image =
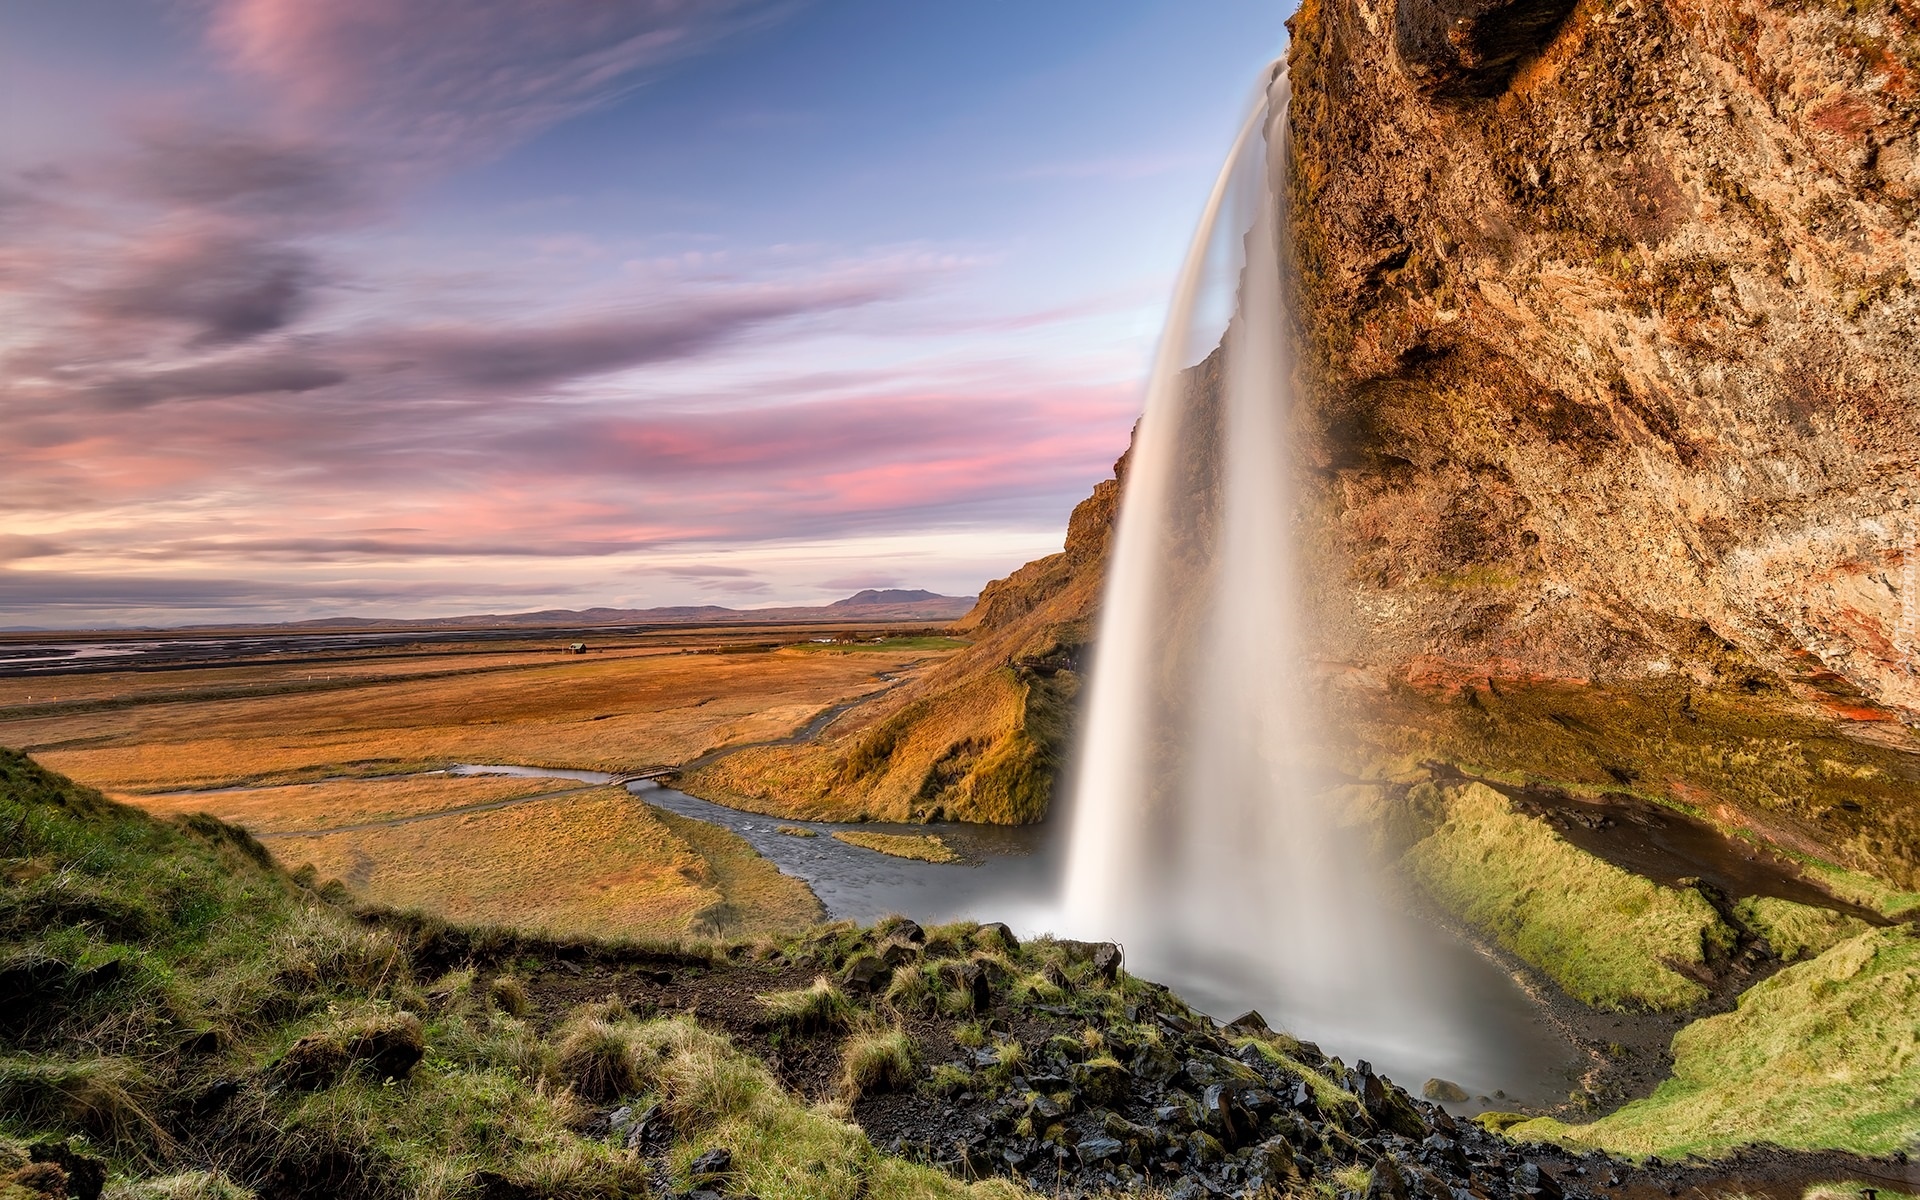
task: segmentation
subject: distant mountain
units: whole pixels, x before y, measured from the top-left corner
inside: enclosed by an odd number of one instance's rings
[[[948,596],[924,590],[870,589],[825,605],[743,609],[714,605],[676,606],[642,609],[591,608],[583,610],[554,609],[512,614],[478,614],[428,619],[330,618],[251,628],[303,629],[567,628],[648,624],[790,624],[847,620],[948,622],[970,612],[977,598]]]
[[[834,610],[880,606],[890,606],[923,602],[944,602],[958,599],[923,590],[887,589],[883,590],[867,589],[845,599],[831,603],[825,607]],[[969,605],[973,598],[967,598]]]

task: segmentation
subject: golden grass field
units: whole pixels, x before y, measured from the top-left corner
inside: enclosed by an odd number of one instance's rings
[[[521,665],[447,676],[420,662],[412,674],[389,671],[334,690],[201,699],[193,698],[38,715],[15,706],[0,724],[0,738],[65,774],[109,792],[132,793],[410,771],[467,761],[616,771],[684,761],[714,748],[787,736],[822,708],[883,688],[875,673],[907,666],[929,651],[875,652],[859,655],[822,655],[785,651],[722,654],[636,653],[581,658],[542,656]],[[127,676],[127,697],[144,688],[179,688],[175,675]]]
[[[789,737],[823,709],[886,690],[881,672],[908,678],[952,645],[921,638],[844,653],[737,645],[691,630],[679,640],[658,638],[578,656],[557,654],[551,639],[346,656],[346,661],[300,662],[0,681],[0,742],[23,749],[51,768],[163,816],[205,811],[253,830],[289,868],[310,864],[370,901],[546,932],[647,936],[742,936],[804,926],[823,916],[814,895],[725,830],[652,808],[623,790],[562,780],[417,774],[464,762],[622,771],[686,761],[711,750]]]

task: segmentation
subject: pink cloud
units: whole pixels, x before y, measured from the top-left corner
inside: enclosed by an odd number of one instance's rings
[[[270,87],[302,121],[447,152],[491,148],[519,139],[616,96],[670,63],[695,55],[725,36],[776,18],[792,5],[768,0],[521,0],[324,0],[224,0],[212,25],[212,40],[235,66]]]

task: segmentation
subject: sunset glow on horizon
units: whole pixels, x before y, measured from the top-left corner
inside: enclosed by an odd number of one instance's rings
[[[1254,74],[1282,47],[1281,8],[1253,2],[932,6],[865,0],[682,0],[384,3],[379,0],[83,0],[0,15],[0,610],[0,627],[77,627],[722,603],[738,607],[825,602],[863,587],[915,587],[962,595],[1059,545],[1068,513],[1125,449],[1168,283]]]

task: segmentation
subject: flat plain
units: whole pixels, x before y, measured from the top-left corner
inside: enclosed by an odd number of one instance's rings
[[[342,880],[367,901],[555,934],[743,936],[802,927],[823,915],[812,893],[723,829],[652,808],[623,790],[560,779],[444,775],[451,764],[471,763],[621,772],[686,762],[725,749],[791,738],[823,712],[879,694],[961,643],[911,636],[844,647],[810,642],[835,630],[679,630],[672,634],[595,639],[587,654],[564,653],[564,638],[407,646],[191,668],[0,680],[0,740],[113,797],[167,817],[202,811],[250,829],[284,864]]]

